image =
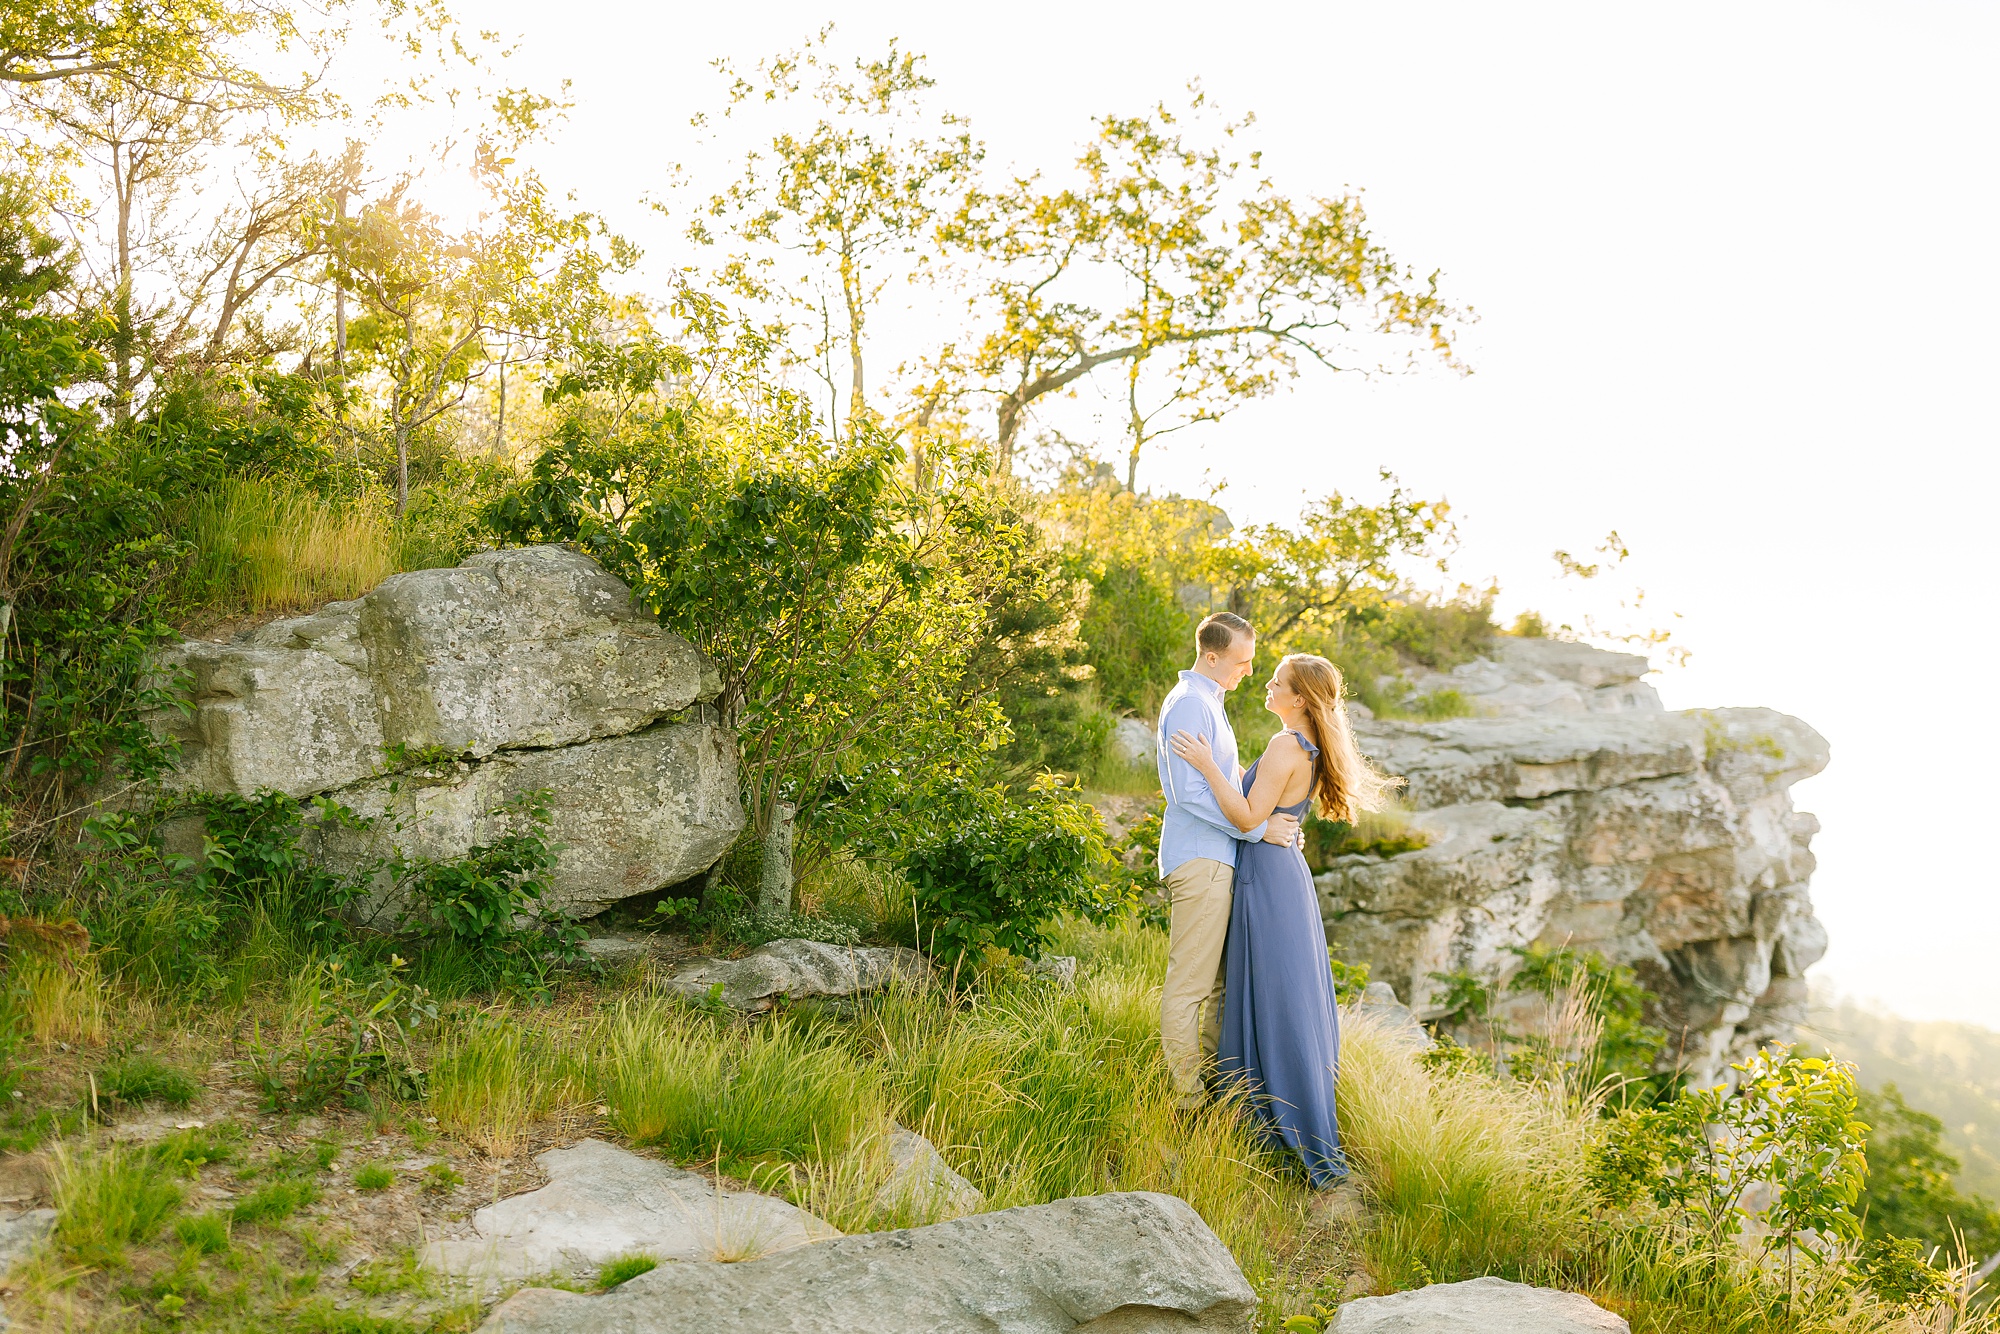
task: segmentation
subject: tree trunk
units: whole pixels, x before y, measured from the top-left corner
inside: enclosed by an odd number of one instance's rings
[[[408,492],[407,480],[409,449],[409,428],[407,423],[398,420],[396,428],[397,466],[397,497],[395,513],[397,519],[403,519],[407,508]]]
[[[113,405],[116,420],[123,423],[132,416],[133,372],[132,266],[130,248],[130,233],[134,183],[129,179],[128,170],[134,171],[129,148],[114,144],[112,150],[114,184],[117,211],[115,311]]]
[[[769,918],[789,914],[792,910],[793,872],[793,831],[796,807],[788,802],[778,802],[766,838],[758,905],[759,915]]]
[[[506,459],[505,434],[505,425],[507,381],[507,353],[503,348],[503,356],[499,366],[499,379],[496,433],[496,457],[502,460]]]

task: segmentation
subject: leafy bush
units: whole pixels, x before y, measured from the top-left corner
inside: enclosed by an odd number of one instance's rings
[[[1760,1185],[1768,1194],[1757,1254],[1784,1256],[1789,1285],[1794,1259],[1820,1264],[1839,1257],[1835,1244],[1859,1240],[1863,1226],[1856,1210],[1867,1169],[1864,1148],[1868,1126],[1856,1119],[1858,1101],[1852,1067],[1818,1058],[1795,1058],[1781,1045],[1734,1066],[1740,1077],[1734,1096],[1727,1088],[1685,1089],[1676,1098],[1645,1109],[1626,1109],[1611,1121],[1607,1137],[1591,1156],[1591,1185],[1603,1202],[1616,1207],[1646,1196],[1686,1231],[1692,1243],[1711,1255],[1735,1246],[1749,1215],[1745,1190]]]
[[[1061,912],[1090,903],[1096,885],[1093,876],[1108,861],[1099,818],[1073,791],[1053,781],[1042,781],[1018,802],[996,792],[962,793],[957,803],[962,814],[929,839],[903,852],[902,867],[915,895],[926,947],[955,959],[978,955],[990,945],[1027,957],[1039,956],[1046,941],[1048,925]]]
[[[547,838],[551,793],[540,790],[522,794],[490,812],[515,826],[490,844],[473,846],[463,857],[440,860],[412,859],[398,852],[388,863],[394,898],[408,904],[402,924],[457,948],[474,968],[506,986],[542,989],[549,965],[582,960],[583,928],[548,909],[544,903],[557,854]]]
[[[437,1010],[424,987],[407,984],[396,975],[402,961],[396,958],[362,983],[340,958],[321,963],[299,980],[295,990],[290,1034],[268,1044],[254,1028],[248,1064],[267,1111],[315,1111],[337,1100],[351,1107],[367,1107],[370,1087],[380,1084],[397,1097],[421,1097],[424,1077],[409,1049],[409,1033],[436,1018]]]
[[[1867,1149],[1868,1179],[1862,1198],[1865,1234],[1872,1240],[1907,1239],[1949,1254],[1957,1251],[1960,1237],[1968,1253],[1981,1257],[2000,1251],[2000,1212],[1984,1197],[1963,1195],[1954,1183],[1960,1163],[1941,1146],[1943,1123],[1936,1117],[1909,1106],[1895,1084],[1887,1084],[1878,1092],[1863,1090],[1858,1095],[1857,1117],[1870,1126]]]

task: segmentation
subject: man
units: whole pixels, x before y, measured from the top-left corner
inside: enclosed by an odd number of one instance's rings
[[[1255,655],[1255,632],[1245,619],[1225,611],[1204,618],[1196,632],[1196,661],[1162,703],[1155,739],[1157,762],[1166,805],[1161,828],[1159,869],[1171,903],[1170,953],[1162,1000],[1161,1039],[1181,1107],[1190,1108],[1204,1100],[1204,1076],[1216,1053],[1224,988],[1224,947],[1232,907],[1234,872],[1239,841],[1289,841],[1297,836],[1298,821],[1280,814],[1252,831],[1240,831],[1223,814],[1207,782],[1192,766],[1174,755],[1168,741],[1178,730],[1209,738],[1217,764],[1224,773],[1241,774],[1235,741],[1222,698],[1250,673]]]

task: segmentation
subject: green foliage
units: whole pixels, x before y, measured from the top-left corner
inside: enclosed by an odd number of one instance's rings
[[[297,982],[293,1005],[298,1016],[293,1034],[268,1042],[254,1030],[248,1064],[266,1111],[315,1111],[337,1101],[356,1108],[368,1106],[370,1088],[379,1085],[397,1098],[421,1097],[424,1078],[409,1049],[409,1033],[436,1019],[437,1008],[425,988],[407,983],[397,975],[403,961],[396,958],[363,981],[337,956],[317,966]]]
[[[464,1184],[464,1177],[446,1162],[437,1162],[426,1167],[421,1174],[422,1188],[426,1193],[437,1194],[444,1194]]]
[[[278,793],[248,798],[212,794],[164,801],[147,810],[90,817],[83,826],[88,854],[75,890],[62,902],[90,929],[115,977],[148,993],[203,999],[231,990],[238,996],[256,970],[284,962],[271,954],[298,955],[338,939],[337,911],[352,888],[311,864],[300,844],[302,827],[299,804]],[[169,829],[199,826],[199,856],[168,852],[163,845]]]
[[[1826,1243],[1859,1241],[1863,1222],[1857,1208],[1867,1170],[1864,1148],[1868,1126],[1856,1119],[1858,1100],[1851,1067],[1814,1057],[1797,1057],[1778,1045],[1732,1067],[1739,1073],[1738,1088],[1684,1089],[1676,1098],[1645,1109],[1627,1109],[1610,1121],[1609,1134],[1593,1155],[1591,1183],[1603,1202],[1618,1207],[1645,1195],[1687,1229],[1711,1255],[1736,1244],[1747,1217],[1744,1191],[1755,1183],[1769,1188],[1759,1253],[1784,1255],[1788,1276],[1795,1257],[1820,1265],[1835,1254]]]
[[[991,945],[1027,958],[1041,955],[1049,923],[1064,911],[1091,903],[1095,874],[1108,862],[1099,819],[1072,789],[1044,780],[1017,802],[994,790],[959,793],[952,816],[934,836],[904,851],[902,869],[914,891],[926,947],[956,959],[978,955]]]
[[[142,1054],[124,1057],[102,1066],[92,1075],[98,1099],[134,1106],[151,1101],[171,1107],[184,1107],[200,1092],[199,1085],[184,1072],[154,1057]]]
[[[371,1163],[364,1165],[354,1173],[352,1180],[355,1189],[365,1192],[381,1191],[395,1184],[395,1175],[392,1169],[382,1164]]]
[[[228,1212],[213,1211],[202,1214],[186,1216],[176,1219],[174,1229],[177,1239],[184,1245],[203,1255],[218,1255],[228,1251],[231,1243],[232,1217]]]
[[[1655,1078],[1654,1067],[1668,1040],[1667,1030],[1643,1022],[1651,995],[1628,966],[1607,964],[1600,956],[1563,947],[1553,950],[1531,945],[1513,949],[1522,962],[1509,983],[1510,991],[1537,993],[1553,1001],[1570,988],[1577,989],[1599,1034],[1588,1063],[1588,1074],[1594,1079],[1609,1076],[1628,1083],[1652,1081],[1654,1093],[1665,1092],[1668,1082]]]
[[[1354,964],[1341,960],[1329,950],[1329,959],[1335,990],[1337,1005],[1349,1005],[1362,997],[1369,983],[1371,967],[1366,963]]]
[[[1304,826],[1306,860],[1316,872],[1329,869],[1337,857],[1363,855],[1386,858],[1427,847],[1430,839],[1423,832],[1396,819],[1392,820],[1365,814],[1358,823],[1324,820],[1309,811]]]
[[[1862,1198],[1865,1234],[1872,1240],[1906,1239],[1953,1254],[1962,1238],[1967,1253],[1980,1258],[2000,1250],[2000,1212],[1983,1197],[1963,1195],[1954,1182],[1961,1164],[1942,1145],[1943,1123],[1936,1117],[1910,1106],[1892,1082],[1878,1091],[1860,1091],[1857,1116],[1870,1126],[1867,1149],[1868,1181]]]
[[[879,1093],[852,1054],[790,1026],[762,1025],[747,1031],[714,1028],[706,1017],[681,1018],[650,1006],[628,1005],[615,1018],[609,1035],[607,1103],[615,1126],[638,1143],[659,1145],[677,1161],[716,1159],[737,1172],[759,1161],[816,1159],[840,1154],[859,1132],[885,1113]]]
[[[114,1146],[95,1152],[57,1148],[54,1167],[54,1196],[58,1214],[54,1234],[65,1258],[72,1264],[115,1267],[125,1264],[127,1247],[155,1236],[180,1203],[184,1192],[158,1154],[139,1148]]]
[[[395,899],[408,903],[402,927],[418,929],[461,953],[474,969],[506,986],[542,990],[550,964],[578,962],[585,933],[581,927],[548,909],[544,903],[557,852],[547,839],[551,793],[541,790],[521,794],[489,814],[513,826],[490,844],[475,845],[459,858],[436,860],[411,858],[399,851],[387,863]]]
[[[863,421],[839,449],[820,442],[795,406],[778,397],[756,420],[723,417],[698,402],[676,401],[596,435],[580,417],[565,422],[524,481],[495,504],[495,528],[514,540],[574,539],[632,584],[637,596],[708,653],[722,675],[719,709],[736,716],[755,826],[765,831],[781,798],[797,806],[800,836],[820,832],[825,846],[838,846],[860,828],[897,821],[914,793],[978,764],[1008,737],[985,672],[1018,665],[1020,653],[983,652],[1000,609],[1045,601],[1063,582],[1037,555],[1029,526],[975,452],[930,451],[921,485],[902,472],[903,450],[892,436]]]
[[[267,1182],[236,1201],[230,1209],[232,1223],[244,1225],[270,1224],[283,1221],[320,1198],[320,1188],[312,1179],[295,1177]]]
[[[659,1263],[653,1256],[642,1254],[620,1255],[606,1262],[599,1272],[595,1285],[598,1290],[606,1291],[619,1286],[633,1278],[657,1268]]]

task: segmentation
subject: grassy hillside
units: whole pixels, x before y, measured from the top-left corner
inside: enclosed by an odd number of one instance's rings
[[[1823,1044],[1832,1054],[1857,1064],[1862,1085],[1872,1090],[1893,1082],[1911,1106],[1936,1114],[1945,1124],[1945,1145],[1963,1166],[1957,1183],[1963,1191],[2000,1201],[2000,1032],[1968,1023],[1912,1021],[1874,1011],[1852,1000],[1816,997],[1805,1041]]]

